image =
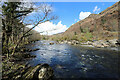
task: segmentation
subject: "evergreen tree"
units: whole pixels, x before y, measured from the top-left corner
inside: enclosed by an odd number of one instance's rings
[[[10,43],[13,44],[13,41],[15,44],[14,40],[15,42],[18,36],[19,37],[20,32],[21,32],[23,27],[24,27],[22,23],[20,21],[22,16],[23,17],[25,15],[30,14],[28,13],[32,12],[33,9],[31,8],[27,9],[23,9],[23,7],[20,7],[21,3],[22,2],[4,2],[4,5],[2,7],[2,13],[3,17],[2,22],[2,30],[3,34],[2,39],[3,54],[6,53],[7,53],[7,55],[8,57],[10,52],[9,51],[10,44],[9,46]],[[10,39],[11,37],[11,41]]]

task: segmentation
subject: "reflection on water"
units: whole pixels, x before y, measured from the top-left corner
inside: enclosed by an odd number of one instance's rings
[[[107,50],[103,50],[92,48],[81,47],[77,46],[73,46],[65,44],[59,44],[49,45],[49,42],[51,41],[39,41],[37,42],[32,44],[27,47],[34,48],[39,48],[40,50],[32,52],[30,53],[37,56],[37,57],[28,62],[33,66],[34,66],[41,63],[47,63],[54,69],[54,73],[56,78],[82,78],[80,77],[89,78],[118,78],[118,52]],[[33,45],[35,46],[32,46]]]

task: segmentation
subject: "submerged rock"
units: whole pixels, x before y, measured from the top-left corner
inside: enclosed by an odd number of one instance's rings
[[[55,65],[57,66],[55,67],[60,69],[64,67],[60,65]]]

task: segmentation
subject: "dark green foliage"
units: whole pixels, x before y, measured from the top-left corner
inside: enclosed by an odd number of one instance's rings
[[[21,2],[4,2],[3,6],[2,7],[2,16],[3,14],[2,21],[2,33],[3,31],[2,38],[2,44],[3,50],[2,48],[3,52],[1,53],[6,54],[6,52],[9,57],[10,49],[10,48],[15,46],[16,45],[12,46],[10,45],[16,44],[17,40],[19,40],[21,35],[24,33],[24,27],[25,27],[22,22],[20,22],[22,18],[22,16],[26,15],[32,11],[32,8],[23,10],[21,12],[21,9],[19,9],[23,7],[18,7],[21,5]]]
[[[74,35],[77,35],[77,32],[74,32]]]
[[[103,25],[104,23],[105,25],[106,21],[103,17],[101,20]]]

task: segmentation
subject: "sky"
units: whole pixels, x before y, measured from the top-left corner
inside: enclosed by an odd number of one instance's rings
[[[54,14],[59,18],[56,20],[50,21],[40,24],[36,27],[33,29],[39,32],[44,32],[40,34],[44,35],[51,35],[63,32],[67,30],[71,25],[79,21],[84,19],[90,15],[91,14],[98,14],[102,11],[111,6],[116,3],[114,2],[49,2],[46,4],[51,4],[52,6],[53,14]],[[31,25],[26,26],[31,28],[33,26]],[[35,6],[37,6],[40,4],[35,4]],[[32,15],[34,15],[34,13],[29,14]],[[31,18],[33,17],[28,17]]]

